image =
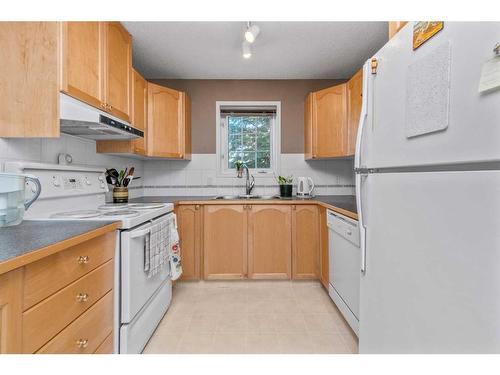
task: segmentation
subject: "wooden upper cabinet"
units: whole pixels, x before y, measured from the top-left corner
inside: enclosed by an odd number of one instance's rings
[[[104,53],[103,49],[104,37],[104,28],[102,22],[64,22],[61,24],[62,58],[61,90],[69,95],[96,107],[103,109],[103,103],[105,103],[104,86]]]
[[[147,142],[148,156],[182,159],[191,159],[191,134],[190,111],[190,104],[189,99],[185,93],[162,86],[148,82],[148,124],[147,129],[148,135]]]
[[[182,276],[182,280],[199,280],[201,277],[201,257],[202,223],[202,209],[200,205],[179,205],[176,209],[180,242],[180,247],[183,271]]]
[[[296,205],[292,207],[292,257],[293,261],[292,268],[292,279],[316,279],[319,272],[319,234],[318,209],[317,205]]]
[[[125,154],[147,156],[147,117],[148,113],[147,102],[148,97],[147,92],[147,82],[138,72],[133,69],[132,72],[133,77],[132,84],[132,89],[133,93],[132,98],[132,126],[144,132],[144,137],[131,140],[118,141],[112,140],[96,141],[96,150],[98,153]]]
[[[347,83],[348,108],[347,129],[348,136],[347,147],[347,155],[355,155],[356,139],[360,117],[362,102],[362,90],[363,72],[361,68]]]
[[[131,121],[131,116],[132,70],[132,38],[125,28],[118,22],[104,22],[106,43],[105,44],[106,77],[105,86],[105,100],[108,112],[126,121]]]
[[[60,133],[59,116],[59,72],[60,68],[59,37],[59,22],[0,22],[0,49],[1,53],[0,92],[0,137],[58,137]]]
[[[341,84],[312,93],[311,97],[306,100],[306,105],[305,112],[307,117],[305,127],[306,131],[305,138],[305,157],[313,159],[346,156],[347,146],[347,85]],[[308,118],[311,122],[311,125],[308,124]],[[309,111],[313,114],[308,116]]]
[[[305,159],[312,159],[313,157],[313,109],[314,93],[309,93],[306,98],[304,112],[304,134],[305,150],[304,148]]]
[[[246,277],[247,273],[247,212],[244,205],[204,205],[203,245],[204,279],[241,279]]]
[[[71,96],[111,114],[127,122],[131,122],[132,92],[132,38],[119,22],[63,22],[61,26],[62,53],[61,90]]]
[[[402,27],[403,27],[409,22],[407,21],[389,21],[388,24],[388,34],[390,40]]]
[[[253,205],[248,207],[249,217],[248,222],[249,226],[248,241],[248,277],[252,279],[291,279],[291,207],[287,205]]]

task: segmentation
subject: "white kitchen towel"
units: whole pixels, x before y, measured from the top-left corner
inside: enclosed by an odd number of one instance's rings
[[[180,241],[177,229],[177,219],[175,214],[173,214],[171,220],[169,223],[169,256],[171,276],[171,280],[177,280],[182,274],[182,267],[180,249]]]
[[[168,264],[169,252],[170,235],[166,221],[161,221],[151,227],[150,233],[145,237],[144,248],[144,270],[149,278],[155,275]]]

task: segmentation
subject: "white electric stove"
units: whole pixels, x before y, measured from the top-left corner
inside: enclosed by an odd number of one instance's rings
[[[5,162],[5,172],[28,174],[38,177],[42,187],[40,196],[25,214],[24,219],[33,220],[67,220],[120,221],[120,226],[116,233],[115,272],[115,316],[114,339],[115,353],[125,353],[132,354],[141,353],[171,303],[172,289],[170,268],[168,264],[153,276],[148,276],[144,271],[144,256],[145,239],[155,224],[165,221],[168,226],[176,226],[172,203],[132,203],[120,204],[106,203],[105,198],[109,189],[105,180],[104,169],[83,166],[50,164],[26,162]]]

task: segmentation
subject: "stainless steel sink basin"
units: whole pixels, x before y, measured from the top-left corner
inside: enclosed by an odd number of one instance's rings
[[[242,199],[249,200],[269,200],[276,199],[276,196],[272,196],[270,195],[266,196],[254,195],[227,195],[223,196],[217,196],[212,199],[217,200],[238,200]]]

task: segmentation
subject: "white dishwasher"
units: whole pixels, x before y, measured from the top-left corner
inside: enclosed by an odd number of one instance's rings
[[[360,272],[361,251],[360,248],[360,238],[358,222],[343,215],[327,210],[327,219],[329,243],[329,295],[337,306],[352,329],[358,336],[359,316]]]

